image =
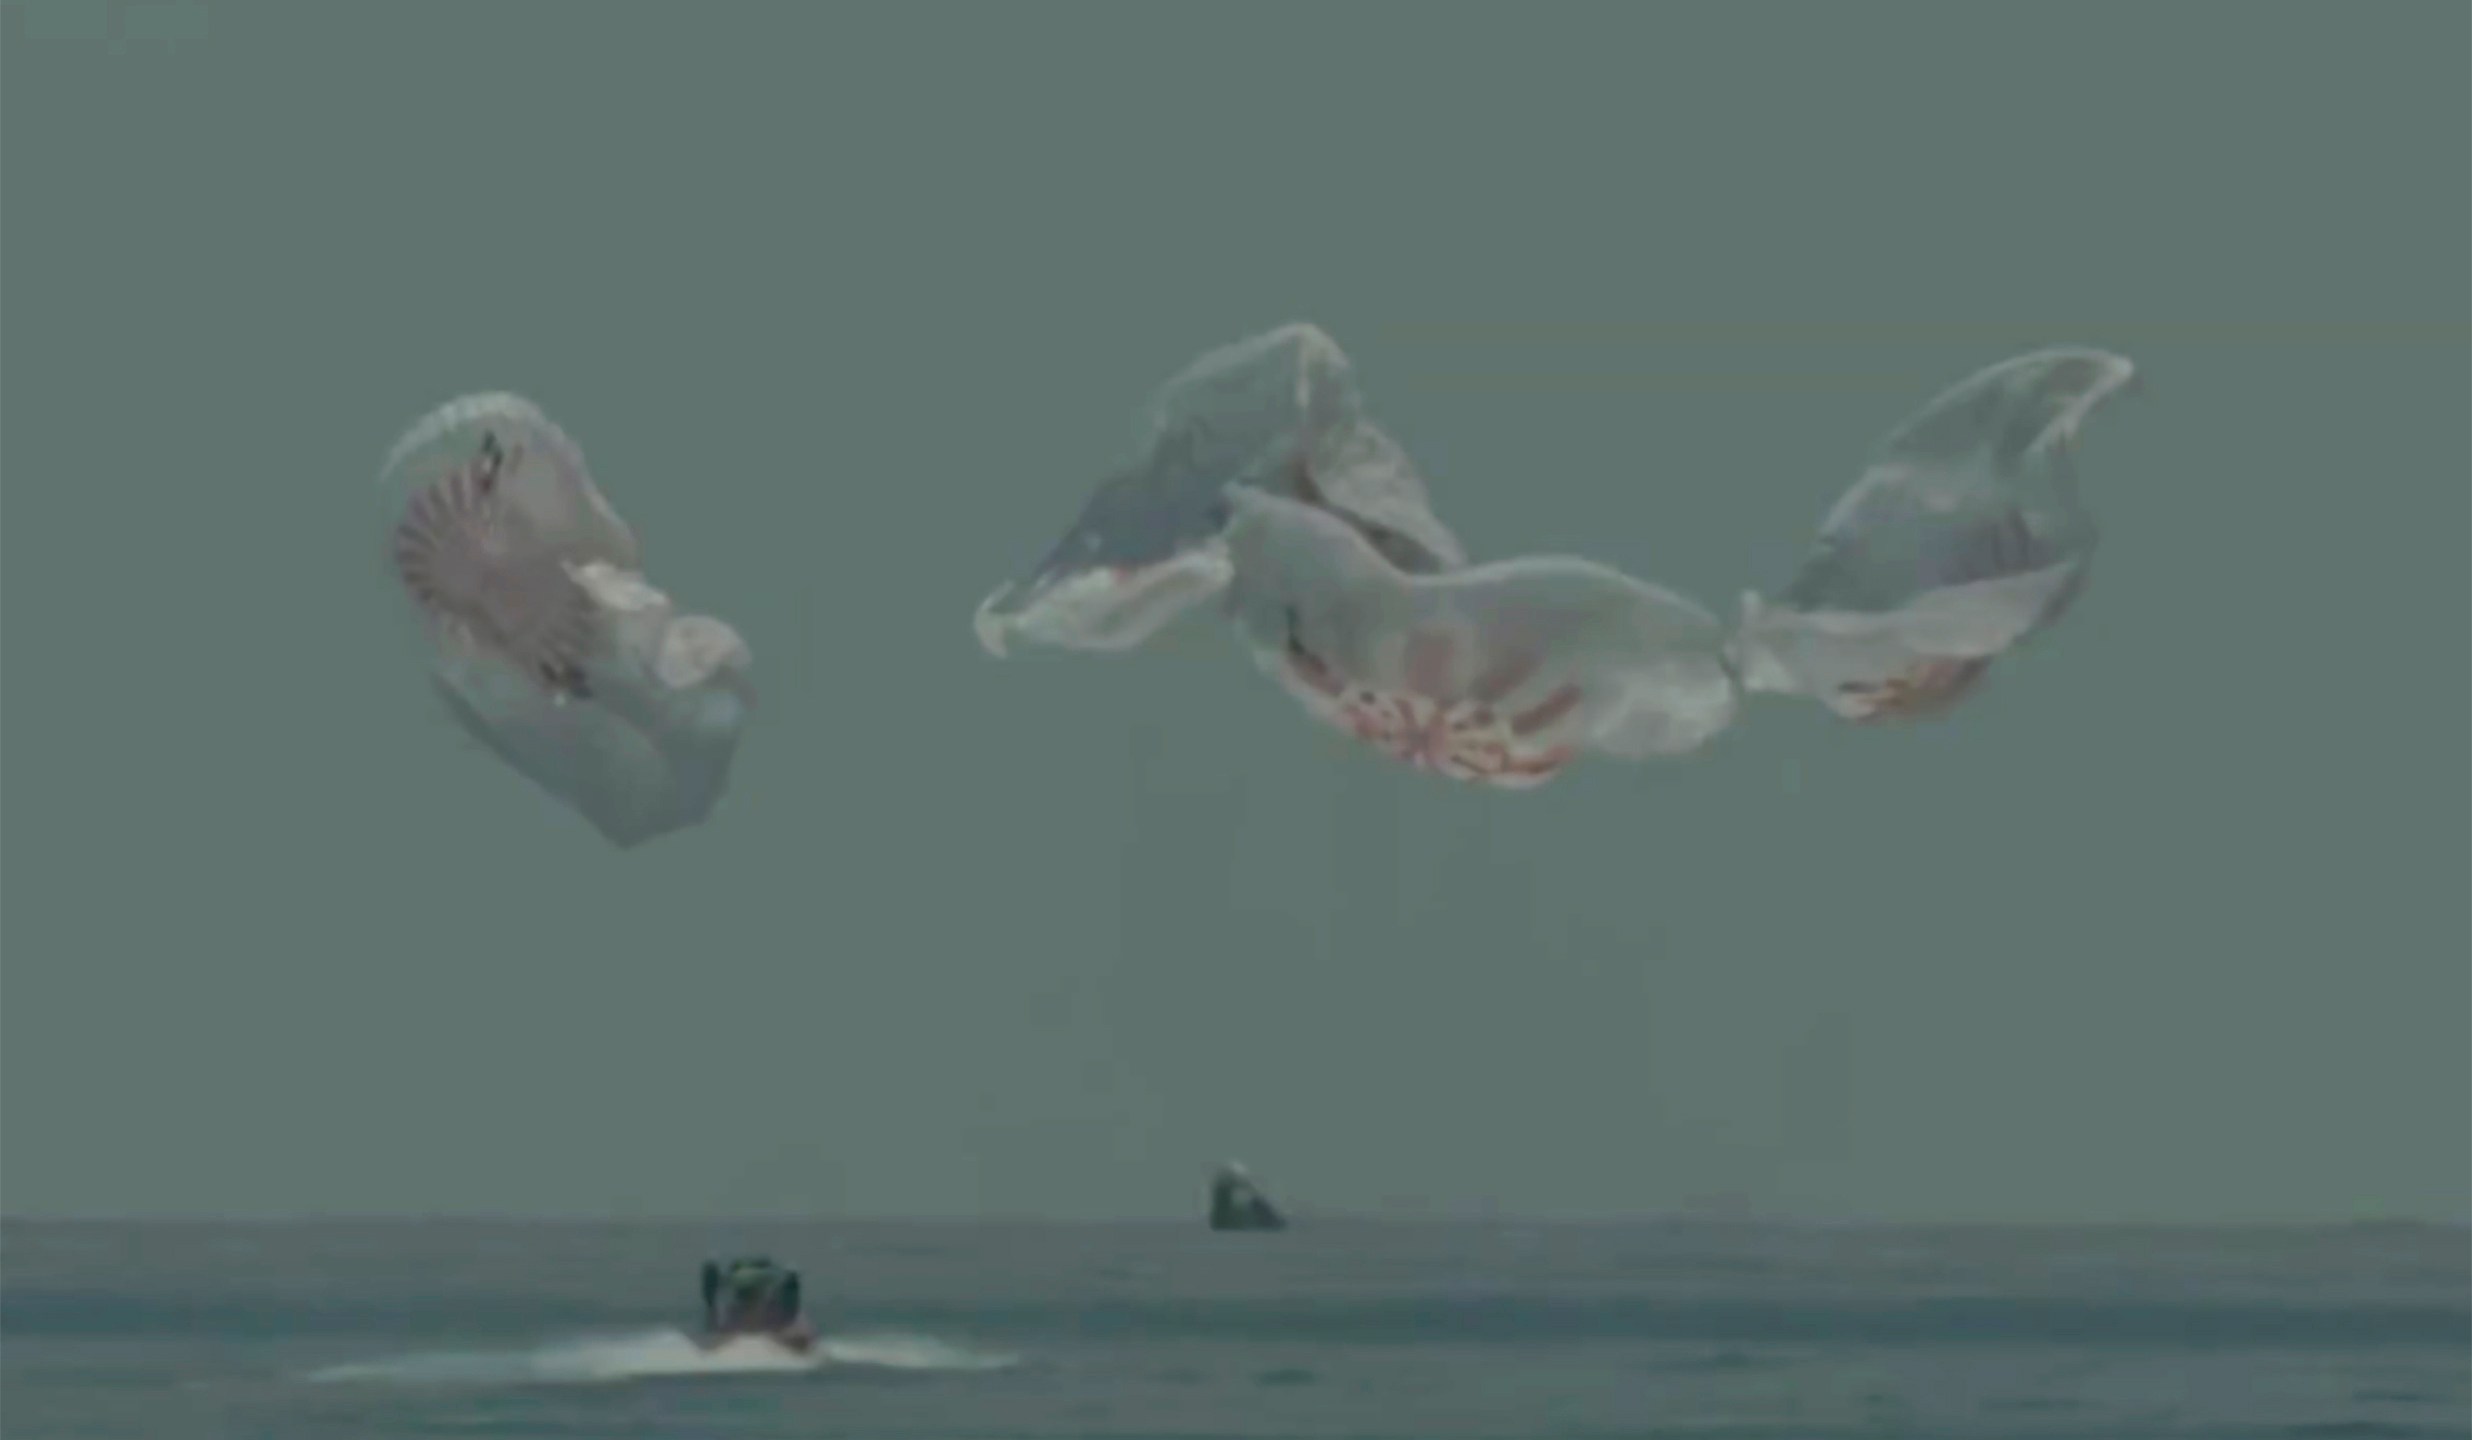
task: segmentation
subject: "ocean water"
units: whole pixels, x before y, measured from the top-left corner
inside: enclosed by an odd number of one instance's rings
[[[221,1224],[11,1222],[0,1228],[0,1431],[10,1440],[166,1440],[170,1437],[722,1437],[1387,1436],[2391,1437],[2472,1436],[2472,1231],[2451,1225],[2209,1230],[1786,1225],[1708,1220],[1586,1224],[1306,1221],[1282,1236],[1214,1236],[1195,1224],[313,1222]],[[753,1342],[706,1356],[686,1340],[703,1257],[758,1248],[799,1266],[829,1343],[812,1363]]]

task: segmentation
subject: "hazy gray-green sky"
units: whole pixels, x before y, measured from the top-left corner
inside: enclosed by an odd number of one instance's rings
[[[1769,1210],[1918,1217],[2210,1218],[2462,1215],[2472,1204],[2472,782],[2470,13],[2461,5],[683,5],[10,2],[5,53],[4,1020],[0,1176],[8,1211],[1189,1213],[1207,1160],[1240,1155],[1301,1209],[1613,1214],[1732,1196]],[[1771,704],[1688,763],[1587,765],[1539,793],[1488,794],[1396,768],[1311,723],[1206,620],[1136,657],[989,661],[971,640],[971,607],[1047,545],[1128,441],[1143,393],[1202,349],[1299,317],[1328,327],[1473,551],[1581,550],[1719,605],[1782,579],[1877,435],[1943,385],[2014,350],[2068,341],[2128,352],[2150,384],[2089,428],[2083,471],[2107,536],[2084,601],[1947,724],[1874,732]],[[763,699],[730,795],[709,825],[623,854],[459,737],[398,640],[373,540],[375,469],[400,429],[453,394],[523,391],[577,435],[664,587],[749,636]]]

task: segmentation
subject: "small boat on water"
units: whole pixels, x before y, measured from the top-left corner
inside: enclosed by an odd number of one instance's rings
[[[802,1284],[797,1271],[761,1256],[748,1256],[722,1263],[708,1260],[701,1271],[705,1329],[697,1342],[709,1350],[747,1336],[764,1337],[797,1354],[809,1353],[818,1339],[817,1329],[802,1310]]]

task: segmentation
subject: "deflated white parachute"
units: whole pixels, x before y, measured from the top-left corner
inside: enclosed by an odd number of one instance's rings
[[[683,614],[643,577],[638,540],[593,484],[579,447],[534,405],[511,394],[481,394],[455,400],[419,420],[386,456],[379,484],[385,560],[419,642],[421,658],[450,713],[481,743],[624,848],[704,820],[726,787],[730,764],[754,703],[749,646],[730,626],[709,616]]]

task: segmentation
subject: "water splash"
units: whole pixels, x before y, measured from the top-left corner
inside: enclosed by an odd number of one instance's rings
[[[834,1336],[820,1340],[812,1351],[800,1355],[761,1337],[743,1337],[707,1350],[682,1330],[662,1329],[629,1335],[579,1338],[518,1351],[435,1352],[329,1367],[308,1374],[310,1382],[421,1385],[592,1384],[652,1378],[795,1374],[837,1367],[927,1371],[984,1371],[1006,1368],[1018,1362],[1018,1356],[973,1350],[929,1337],[894,1333]]]
[[[1007,1369],[1019,1363],[1018,1354],[973,1350],[926,1336],[893,1333],[828,1338],[819,1342],[817,1349],[827,1364],[901,1370],[930,1371],[985,1371]]]

